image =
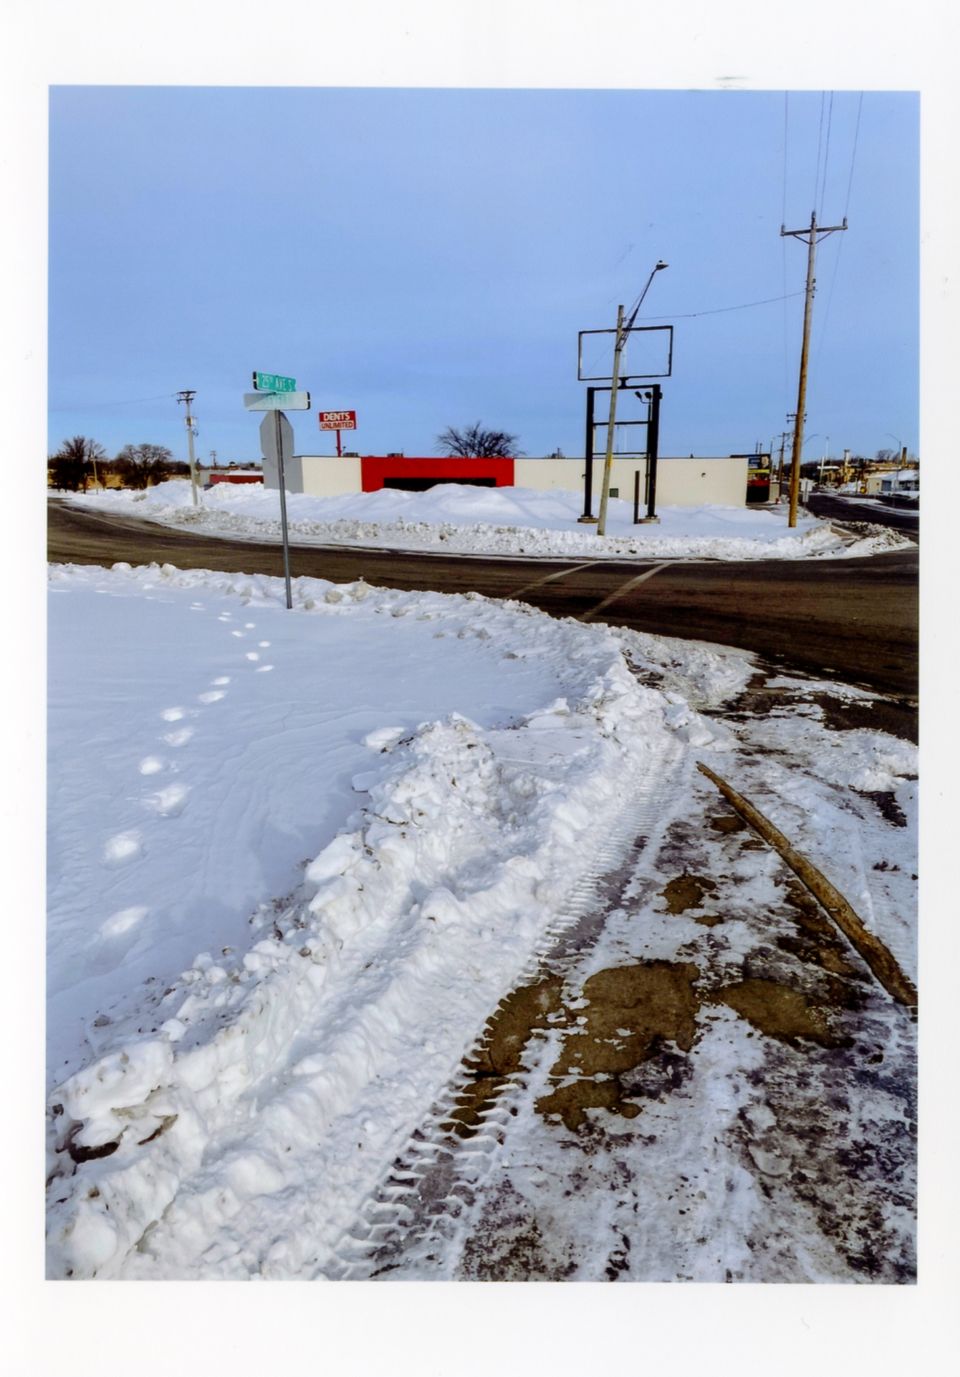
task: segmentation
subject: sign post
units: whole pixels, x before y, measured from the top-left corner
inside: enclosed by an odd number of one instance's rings
[[[341,430],[356,430],[356,412],[352,410],[344,411],[322,411],[318,413],[319,424],[320,430],[336,430],[337,457],[341,457]]]
[[[274,461],[277,466],[280,497],[282,544],[287,610],[292,608],[287,516],[285,497],[285,460],[292,456],[293,442],[293,431],[290,422],[280,410],[274,410],[271,414],[265,415],[260,426],[261,451],[265,459]]]
[[[252,375],[255,392],[244,394],[244,404],[247,410],[267,412],[260,425],[261,450],[264,457],[277,465],[280,500],[283,561],[287,610],[292,609],[292,600],[285,488],[285,462],[293,454],[293,429],[282,409],[308,410],[310,406],[310,393],[305,391],[297,391],[295,378],[255,371]]]

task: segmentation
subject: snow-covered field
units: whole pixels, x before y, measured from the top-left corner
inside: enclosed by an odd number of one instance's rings
[[[290,612],[279,580],[174,568],[50,567],[48,1035],[50,1277],[313,1277],[338,1275],[344,1238],[500,1001],[596,900],[597,886],[644,831],[650,865],[704,803],[695,757],[747,778],[765,812],[825,871],[915,976],[915,749],[874,731],[827,732],[813,691],[837,694],[835,686],[768,680],[801,707],[735,726],[717,716],[755,677],[750,654],[554,619],[517,603],[296,579]],[[696,935],[721,974],[761,959],[750,915],[781,892],[770,857],[745,850],[729,862],[736,890],[726,946],[715,931],[654,922],[643,958],[656,964]],[[718,1276],[695,1245],[656,1265],[717,1280],[731,1264],[744,1279],[849,1279],[830,1248],[801,1247],[809,1219],[800,1207],[785,1214],[789,1257],[746,1262],[743,1239],[731,1238]],[[756,1046],[705,1007],[700,1019],[712,1075],[730,1080],[756,1063]],[[909,1254],[909,1184],[902,1205],[879,1206],[891,1257]],[[648,1158],[667,1171],[685,1107],[663,1107],[662,1148]],[[648,1237],[666,1237],[675,1214],[653,1194]],[[893,1113],[878,1087],[861,1111],[865,1123],[887,1123]],[[595,951],[595,967],[617,955],[616,923]],[[770,1227],[758,1185],[749,1187],[755,1226]],[[576,1236],[583,1226],[556,1195],[551,1208]],[[777,1154],[767,1140],[753,1148],[761,1177]],[[639,1248],[630,1275],[660,1280]],[[875,1029],[895,1026],[889,1001],[872,1014]],[[889,1040],[909,1067],[908,1036]]]
[[[737,560],[862,556],[911,544],[906,538],[883,526],[868,526],[854,538],[840,536],[828,523],[802,513],[794,530],[787,526],[787,507],[663,507],[657,524],[634,526],[632,503],[611,497],[605,538],[577,520],[583,509],[580,494],[562,491],[544,492],[512,487],[490,488],[443,483],[421,493],[384,489],[378,492],[325,498],[296,494],[286,495],[290,541],[460,553],[582,558],[639,557]],[[169,525],[233,539],[280,540],[279,494],[256,485],[218,484],[202,494],[202,505],[194,508],[189,482],[172,480],[139,493],[126,489],[70,496],[70,500],[101,510],[121,511]]]

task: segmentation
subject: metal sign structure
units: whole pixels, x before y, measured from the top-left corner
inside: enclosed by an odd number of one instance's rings
[[[640,402],[646,405],[647,415],[645,419],[614,422],[615,427],[646,426],[646,443],[644,451],[618,452],[616,457],[623,458],[644,456],[647,461],[647,472],[645,494],[647,505],[646,521],[655,521],[656,487],[659,444],[659,427],[662,390],[659,384],[654,384],[631,390]],[[597,520],[592,516],[594,443],[596,429],[608,423],[595,421],[594,407],[596,393],[611,391],[611,386],[588,386],[587,393],[584,492],[584,512],[578,520],[582,523],[593,523]],[[638,521],[638,498],[635,493],[635,505],[634,522]],[[629,389],[622,382],[617,391],[623,392]]]
[[[309,391],[262,391],[244,394],[244,405],[246,409],[254,411],[309,410],[311,404]]]
[[[658,326],[633,326],[620,331],[623,341],[624,360],[618,374],[618,386],[648,379],[672,376],[673,325]],[[616,344],[617,328],[578,331],[578,380],[588,382],[611,382],[613,375],[612,367],[602,372],[586,372],[585,368],[595,369],[598,365],[591,359],[585,361],[585,349],[592,354],[598,352],[589,346],[599,343],[609,344],[611,357]],[[633,366],[633,360],[644,366],[640,368]],[[595,340],[606,335],[609,340]]]
[[[262,372],[254,370],[252,375],[253,379],[253,386],[256,390],[291,393],[296,391],[296,378]]]

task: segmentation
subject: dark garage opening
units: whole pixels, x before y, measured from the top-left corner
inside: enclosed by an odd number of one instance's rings
[[[384,477],[383,488],[398,489],[412,491],[426,491],[434,486],[449,483],[487,487],[496,487],[495,477]]]

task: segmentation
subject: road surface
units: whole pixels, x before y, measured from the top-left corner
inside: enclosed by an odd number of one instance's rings
[[[826,493],[813,493],[806,503],[808,510],[817,516],[839,522],[867,522],[892,528],[911,539],[919,543],[919,512],[914,510],[891,508],[877,501],[869,503]]]
[[[491,597],[517,598],[557,616],[571,616],[659,634],[736,646],[756,652],[769,661],[818,676],[859,684],[901,698],[909,709],[916,701],[918,666],[918,550],[901,550],[861,559],[732,562],[635,560],[583,561],[465,557],[313,545],[291,547],[291,573],[349,583],[361,577],[373,585],[452,592],[476,591]],[[123,516],[99,514],[54,500],[49,503],[48,557],[51,561],[108,564],[120,560],[135,564],[162,562],[224,571],[283,575],[279,544],[231,541],[188,533]]]

